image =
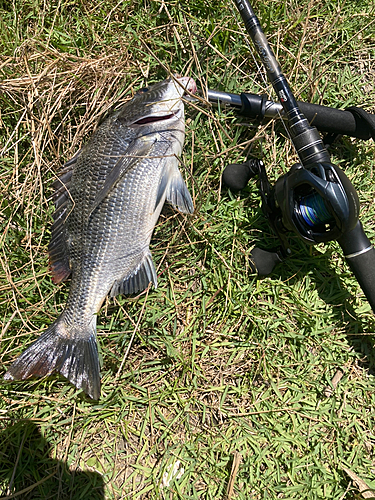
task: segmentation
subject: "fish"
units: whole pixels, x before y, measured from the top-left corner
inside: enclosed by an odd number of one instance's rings
[[[11,365],[4,376],[5,380],[22,380],[59,373],[94,400],[99,400],[101,390],[100,367],[96,334],[96,317],[107,295],[132,294],[145,290],[150,284],[157,288],[157,275],[149,247],[152,234],[165,201],[184,214],[193,214],[194,208],[193,201],[179,169],[178,157],[182,151],[185,134],[184,104],[182,98],[185,91],[196,93],[196,84],[192,78],[175,76],[157,83],[136,93],[133,98],[107,117],[94,133],[88,143],[65,164],[60,176],[54,183],[55,210],[51,232],[51,239],[48,250],[53,283],[61,283],[71,275],[69,294],[63,312]]]

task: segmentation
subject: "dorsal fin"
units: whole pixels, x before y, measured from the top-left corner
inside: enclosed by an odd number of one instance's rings
[[[60,174],[59,178],[54,181],[53,186],[55,190],[53,197],[56,209],[53,215],[53,222],[51,230],[51,240],[48,248],[50,268],[53,282],[57,284],[65,280],[70,275],[71,271],[69,266],[68,239],[65,222],[72,205],[70,200],[69,189],[74,167],[78,158],[81,153],[80,149],[69,161],[65,163],[63,169]]]

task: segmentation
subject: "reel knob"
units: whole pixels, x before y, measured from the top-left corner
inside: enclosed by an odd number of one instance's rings
[[[233,191],[238,191],[244,189],[250,179],[259,173],[260,165],[264,165],[262,161],[257,159],[251,159],[246,162],[242,164],[229,164],[224,170],[222,176],[223,183],[229,188]]]
[[[251,251],[250,256],[250,264],[253,272],[257,273],[258,277],[263,277],[267,276],[272,273],[273,270],[276,265],[284,260],[280,255],[279,252],[274,252],[263,250],[255,246]]]

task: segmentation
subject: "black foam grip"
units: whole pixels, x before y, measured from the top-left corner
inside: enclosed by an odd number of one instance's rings
[[[364,122],[370,132],[371,137],[375,140],[375,115],[367,112],[361,108],[354,106],[352,106],[345,109],[348,111],[352,113],[357,121],[361,122],[362,126],[363,126]]]
[[[374,312],[375,312],[375,248],[371,246],[371,242],[364,233],[363,228],[360,222],[358,222],[357,226],[347,234],[341,237],[338,241],[343,250],[347,261]]]
[[[320,131],[329,133],[346,135],[366,140],[370,139],[373,135],[371,128],[363,115],[361,117],[360,113],[344,110],[298,101],[300,109],[310,123]],[[373,116],[363,111],[364,115],[368,115],[368,120],[374,120]]]
[[[364,253],[354,257],[347,258],[347,263],[348,261],[350,267],[357,279],[374,313],[375,311],[375,248],[371,247],[368,251]]]

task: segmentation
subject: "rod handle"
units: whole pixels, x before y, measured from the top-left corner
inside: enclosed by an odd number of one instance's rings
[[[359,220],[357,224],[350,232],[343,235],[338,241],[344,253],[346,259],[350,267],[365,295],[374,313],[375,311],[375,248],[374,248],[364,232],[361,222]]]
[[[371,138],[375,138],[375,116],[359,108],[348,108],[348,110],[343,110],[305,102],[297,101],[302,112],[311,124],[321,131],[329,133],[345,135],[358,138],[363,140],[367,140]]]
[[[367,112],[361,108],[356,107],[352,107],[345,110],[301,101],[297,101],[299,108],[311,125],[312,125],[322,132],[334,134],[346,135],[364,140],[375,139],[375,115]],[[248,93],[241,93],[238,100],[229,101],[229,104],[238,108],[240,114],[261,120],[266,117],[271,118],[280,116],[285,120],[285,115],[281,105],[268,100],[266,96]]]

